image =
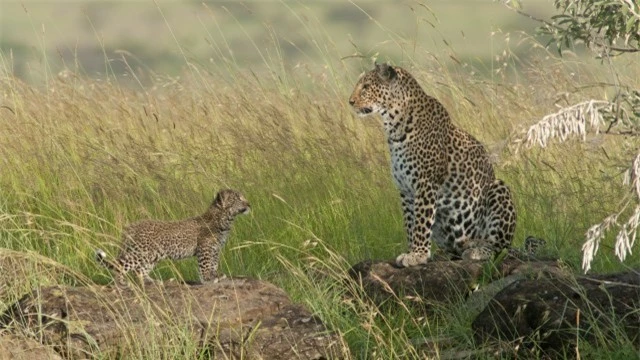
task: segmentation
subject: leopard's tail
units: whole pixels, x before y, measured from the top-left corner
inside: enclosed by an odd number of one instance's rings
[[[106,252],[101,249],[96,249],[95,252],[95,258],[98,263],[104,267],[110,270],[114,271],[118,271],[119,267],[112,261],[107,258],[107,256]]]
[[[125,275],[122,266],[118,260],[115,261],[108,259],[106,252],[101,249],[95,249],[95,258],[98,263],[111,271],[114,277],[115,283],[118,285],[126,285],[125,279]]]

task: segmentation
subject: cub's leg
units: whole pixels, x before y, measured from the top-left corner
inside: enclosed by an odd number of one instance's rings
[[[495,180],[491,185],[485,196],[484,203],[484,218],[477,223],[482,227],[477,231],[477,237],[469,240],[462,255],[462,259],[477,260],[485,260],[491,258],[491,256],[511,246],[515,229],[516,221],[516,212],[509,188],[500,180]]]
[[[200,282],[204,282],[215,281],[218,277],[217,272],[219,261],[219,255],[220,251],[219,246],[210,244],[206,244],[204,245],[200,245],[196,250],[196,254],[198,262],[198,268],[199,272]]]
[[[120,266],[116,268],[112,271],[114,278],[114,283],[117,285],[121,286],[125,286],[127,285],[126,276],[128,269],[126,272],[124,269],[119,263]]]
[[[155,280],[151,278],[149,274],[152,271],[156,264],[152,262],[144,262],[139,264],[137,268],[133,270],[137,277],[139,281],[142,285],[152,284],[155,283]]]

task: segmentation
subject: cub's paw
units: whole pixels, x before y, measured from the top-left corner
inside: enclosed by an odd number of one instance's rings
[[[151,286],[159,284],[161,285],[162,283],[162,281],[157,281],[148,276],[144,276],[142,277],[141,278],[141,283],[145,286]]]
[[[223,280],[227,279],[227,277],[225,274],[219,275],[221,276],[215,275],[210,276],[200,279],[197,283],[198,285],[211,284],[215,284]]]
[[[410,267],[425,264],[429,261],[430,255],[427,251],[426,253],[422,252],[410,252],[408,253],[404,253],[400,255],[396,258],[396,265],[400,267]]]
[[[219,283],[219,282],[227,279],[227,278],[226,274],[223,274],[223,275],[215,277],[216,278],[212,281],[215,283]]]
[[[523,250],[525,254],[530,255],[532,256],[537,254],[538,253],[540,249],[544,248],[546,246],[546,242],[544,239],[538,238],[532,236],[528,236],[525,240],[523,246]]]
[[[487,260],[492,257],[494,252],[490,249],[485,247],[476,247],[474,248],[470,248],[464,251],[461,256],[463,260]]]

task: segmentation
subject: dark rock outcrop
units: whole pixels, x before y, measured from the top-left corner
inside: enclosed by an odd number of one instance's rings
[[[207,351],[215,358],[312,359],[344,358],[346,350],[340,337],[328,331],[321,322],[303,307],[292,303],[284,291],[266,282],[249,279],[228,279],[218,283],[192,286],[171,282],[146,287],[143,291],[136,288],[119,288],[99,286],[75,287],[54,286],[41,288],[26,296],[7,310],[0,318],[0,325],[14,332],[38,334],[43,344],[51,346],[66,358],[86,358],[98,355],[102,358],[125,357],[129,353],[145,354],[145,345],[170,346],[180,349],[180,344],[188,343],[195,344],[193,351]]]
[[[588,276],[576,276],[555,261],[524,260],[508,257],[498,264],[492,265],[487,262],[465,261],[433,261],[424,265],[410,268],[399,268],[388,262],[362,262],[352,267],[350,274],[365,296],[377,304],[410,303],[427,314],[447,306],[463,306],[475,319],[472,326],[477,343],[488,345],[484,349],[493,353],[518,352],[553,358],[571,353],[575,348],[577,335],[583,341],[593,344],[608,338],[611,345],[622,336],[628,337],[623,343],[637,344],[640,352],[640,273],[637,269],[617,274]]]
[[[556,261],[524,261],[513,257],[509,257],[493,267],[486,262],[476,261],[452,261],[446,260],[430,262],[424,265],[406,268],[400,268],[389,262],[377,262],[367,261],[357,264],[350,269],[350,274],[353,279],[361,284],[365,294],[375,302],[380,304],[396,298],[403,299],[414,299],[427,313],[435,307],[467,299],[469,295],[479,284],[483,284],[499,279],[509,278],[514,280],[534,273],[547,272],[561,272]]]
[[[615,339],[621,336],[625,336],[640,349],[640,282],[640,271],[631,271],[613,274],[575,277],[571,276],[518,280],[502,290],[491,300],[486,308],[477,316],[472,325],[477,342],[497,341],[522,343],[521,349],[538,351],[552,357],[569,354],[574,350],[577,337],[592,344],[597,340],[608,339],[615,343]]]

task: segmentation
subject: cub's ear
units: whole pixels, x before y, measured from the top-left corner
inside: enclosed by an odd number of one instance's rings
[[[214,204],[217,205],[222,208],[225,208],[229,200],[229,191],[225,190],[220,190],[222,191],[219,191],[214,201]]]
[[[386,63],[382,63],[384,64],[377,64],[375,65],[375,69],[380,79],[381,79],[388,82],[396,78],[397,74],[394,68]]]

